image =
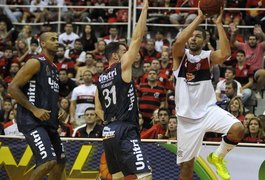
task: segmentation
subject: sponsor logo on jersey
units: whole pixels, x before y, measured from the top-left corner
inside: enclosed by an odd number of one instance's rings
[[[109,127],[105,126],[103,130],[102,135],[104,138],[105,139],[113,138],[115,135],[115,131],[111,131],[111,129]]]
[[[133,109],[133,105],[135,100],[134,92],[134,88],[132,84],[131,84],[129,89],[128,92],[128,96],[130,100],[130,102],[129,106],[128,111],[131,111]]]
[[[29,82],[29,86],[27,94],[28,96],[29,101],[34,105],[35,104],[36,96],[36,80],[30,80]]]
[[[51,88],[52,89],[56,92],[59,92],[59,83],[58,85],[57,81],[54,80],[50,77],[48,77],[48,82]]]
[[[37,130],[34,131],[30,133],[31,137],[32,135],[34,139],[35,146],[38,147],[38,148],[40,152],[41,158],[43,159],[47,157],[47,153],[45,149],[45,147],[42,140],[41,139],[40,135],[39,135]]]
[[[187,81],[191,81],[196,77],[191,73],[186,73],[186,79]]]
[[[130,140],[130,141],[133,145],[133,153],[136,157],[136,161],[135,163],[137,171],[142,170],[145,168],[145,165],[142,152],[137,139],[133,139],[135,140]]]
[[[113,78],[117,75],[117,71],[116,68],[106,74],[101,74],[99,78],[99,82],[102,83],[109,81],[113,79],[115,79]]]

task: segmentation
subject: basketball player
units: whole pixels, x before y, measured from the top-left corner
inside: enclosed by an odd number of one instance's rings
[[[211,131],[212,132],[224,133],[224,134],[221,144],[216,151],[211,153],[208,157],[209,162],[216,166],[216,170],[219,176],[225,179],[230,179],[230,175],[225,165],[223,160],[226,154],[235,147],[236,144],[242,139],[244,132],[243,125],[229,113],[223,110],[216,105],[216,99],[213,87],[211,81],[211,77],[210,68],[215,64],[222,64],[230,55],[230,45],[223,28],[222,21],[223,9],[215,21],[216,27],[218,31],[220,43],[220,49],[215,51],[206,51],[202,50],[207,35],[203,29],[198,27],[205,17],[199,7],[198,10],[198,15],[191,24],[183,30],[176,40],[173,46],[173,52],[174,62],[173,67],[176,80],[175,93],[176,91],[176,110],[178,118],[177,138],[178,142],[177,163],[180,164],[180,179],[187,180],[192,179],[193,168],[195,158],[199,153],[205,132]],[[188,49],[184,49],[187,42]]]
[[[109,67],[99,76],[99,80],[97,84],[97,90],[95,98],[95,102],[96,112],[100,118],[104,120],[106,125],[103,130],[103,144],[106,155],[106,158],[109,171],[111,173],[114,180],[123,179],[124,176],[130,175],[134,175],[136,179],[152,179],[151,170],[143,151],[139,133],[138,114],[137,99],[134,85],[132,79],[132,65],[136,59],[139,50],[146,26],[146,22],[148,6],[148,0],[144,0],[143,8],[138,22],[133,34],[128,52],[125,45],[117,42],[112,42],[107,45],[105,52],[106,57],[109,61]]]
[[[63,149],[63,145],[57,132],[58,124],[58,119],[61,119],[64,115],[58,111],[58,95],[59,91],[58,80],[59,80],[57,68],[53,63],[54,55],[56,54],[58,46],[58,37],[57,33],[47,32],[40,35],[40,44],[42,48],[42,52],[40,55],[28,60],[24,66],[19,71],[9,86],[9,91],[11,95],[18,103],[17,112],[17,120],[18,128],[24,135],[35,157],[37,166],[30,175],[30,180],[41,180],[49,172],[49,179],[53,179],[56,180],[64,178],[64,174],[65,154]]]

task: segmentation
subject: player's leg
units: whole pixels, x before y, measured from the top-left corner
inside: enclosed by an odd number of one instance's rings
[[[124,176],[132,175],[136,176],[136,179],[147,180],[148,180],[152,179],[152,175],[151,168],[144,152],[140,137],[137,128],[134,126],[129,128],[126,124],[123,135],[120,140],[120,145],[119,149],[120,149],[119,161],[122,168],[122,173],[123,171]]]
[[[202,124],[203,119],[197,120],[190,120],[185,118],[179,117],[178,117],[177,138],[178,145],[177,158],[177,162],[180,166],[180,174],[179,179],[184,180],[188,180],[192,179],[193,175],[193,171],[195,156],[196,158],[201,147],[203,139],[205,132],[205,130]]]
[[[57,131],[55,130],[51,130],[51,129],[48,131],[51,142],[53,146],[53,148],[57,158],[57,162],[52,170],[50,171],[49,176],[49,180],[62,180],[66,179],[65,168],[65,163],[66,161],[64,147],[59,135]]]
[[[207,131],[222,133],[224,134],[220,145],[216,150],[216,151],[211,153],[207,158],[209,162],[216,166],[216,170],[218,175],[222,177],[224,179],[230,179],[230,174],[227,169],[223,159],[227,154],[227,153],[231,151],[243,137],[244,133],[244,128],[241,122],[228,112],[216,106],[217,107],[212,107],[210,111],[207,115],[205,122],[205,126],[207,126]]]
[[[120,133],[117,133],[120,131],[119,124],[117,123],[113,123],[109,124],[104,127],[102,137],[103,135],[103,145],[105,153],[106,160],[109,172],[112,176],[112,179],[115,180],[122,180],[124,177],[123,173],[121,172],[121,168],[120,163],[118,159],[119,154],[120,156],[119,149],[119,142],[120,136],[119,138]]]
[[[32,180],[40,180],[44,178],[54,167],[56,163],[56,157],[51,149],[51,142],[49,138],[49,136],[45,129],[41,127],[38,127],[26,133],[23,133],[27,141],[30,146],[34,156],[35,156],[36,160],[37,167],[33,170],[29,179]]]

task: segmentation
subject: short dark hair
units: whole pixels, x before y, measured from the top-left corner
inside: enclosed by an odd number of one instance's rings
[[[231,67],[228,66],[226,69],[227,70],[233,71],[232,72],[234,76],[236,74],[236,72],[235,68]]]
[[[244,54],[245,57],[245,52],[244,50],[238,50],[237,53],[239,53]]]
[[[206,33],[205,29],[202,28],[202,27],[198,27],[194,30],[202,32],[203,39],[205,40],[206,38]]]
[[[87,108],[86,108],[84,112],[89,111],[87,110],[91,110],[95,111],[95,108],[93,107],[89,107]]]
[[[230,81],[227,81],[225,84],[226,86],[232,84],[233,89],[236,91],[237,91],[238,87],[237,82],[234,80]]]
[[[117,53],[119,51],[120,45],[124,45],[124,44],[117,42],[111,42],[106,46],[105,51],[105,55],[108,60],[110,60],[113,53]]]
[[[166,111],[169,117],[171,115],[169,109],[167,108],[159,108],[158,112],[158,116],[161,111]]]

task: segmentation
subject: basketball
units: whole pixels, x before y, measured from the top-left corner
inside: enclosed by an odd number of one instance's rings
[[[219,14],[220,12],[220,8],[223,7],[224,7],[224,0],[200,0],[200,9],[202,10],[203,14],[207,16],[208,17]]]

